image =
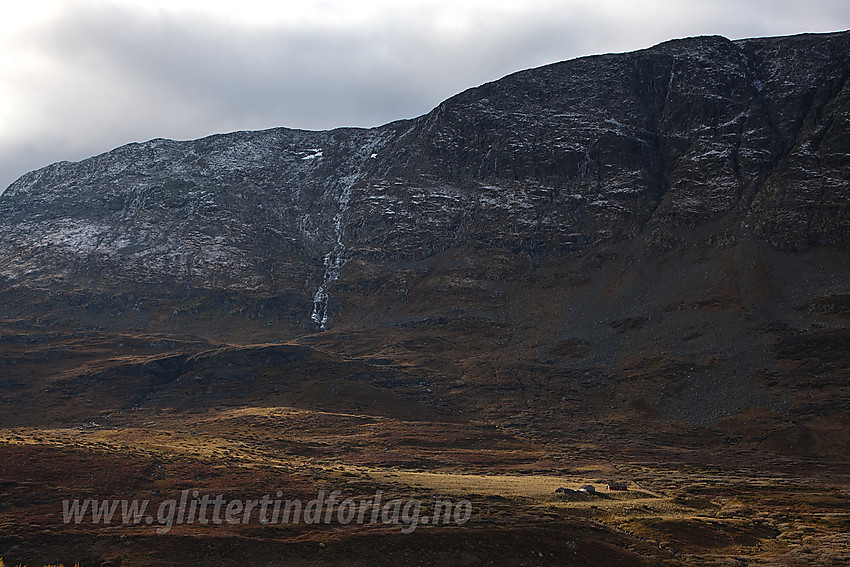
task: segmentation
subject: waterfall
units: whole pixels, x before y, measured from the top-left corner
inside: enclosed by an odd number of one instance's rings
[[[335,238],[334,248],[324,256],[324,271],[322,281],[314,296],[311,319],[324,331],[328,318],[328,305],[329,297],[327,289],[330,284],[339,278],[342,268],[346,262],[345,253],[346,248],[343,242],[343,216],[348,209],[352,188],[357,176],[351,176],[345,179],[345,183],[340,194],[337,213],[333,216],[333,227]]]

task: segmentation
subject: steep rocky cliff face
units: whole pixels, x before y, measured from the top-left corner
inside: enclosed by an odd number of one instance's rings
[[[41,328],[129,333],[164,332],[236,343],[293,340],[418,375],[444,402],[464,411],[544,429],[580,419],[587,424],[681,423],[714,427],[754,443],[779,443],[787,419],[812,429],[825,447],[838,430],[812,416],[835,415],[847,406],[846,363],[850,228],[850,33],[734,41],[712,36],[674,41],[634,53],[589,57],[525,71],[459,94],[422,117],[367,130],[241,132],[185,142],[158,140],[125,146],[79,163],[62,162],[25,175],[0,196],[1,317]],[[812,392],[813,382],[832,384],[804,404],[796,391]],[[755,437],[746,437],[759,411],[768,416]]]

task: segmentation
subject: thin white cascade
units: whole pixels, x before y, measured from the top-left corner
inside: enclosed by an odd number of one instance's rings
[[[342,224],[343,216],[349,208],[351,192],[356,176],[346,180],[340,195],[338,210],[333,219],[333,224],[335,239],[335,244],[332,250],[324,256],[324,270],[322,282],[316,292],[313,302],[313,309],[311,315],[311,320],[318,325],[320,329],[324,331],[328,318],[328,305],[329,299],[328,286],[339,278],[342,268],[346,262],[345,253],[346,248],[343,242],[343,229]]]

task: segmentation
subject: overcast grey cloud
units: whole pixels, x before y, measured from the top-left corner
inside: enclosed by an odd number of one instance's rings
[[[272,2],[246,0],[242,2],[41,0],[40,12],[21,11],[10,1],[0,11],[0,96],[0,191],[24,172],[62,159],[78,160],[125,143],[159,137],[187,139],[226,131],[284,126],[317,130],[343,126],[371,126],[420,115],[455,93],[518,70],[589,54],[639,49],[673,38],[714,33],[734,38],[850,29],[850,4],[846,0],[816,1],[649,0],[641,3],[618,0],[529,0],[523,3],[464,1]]]

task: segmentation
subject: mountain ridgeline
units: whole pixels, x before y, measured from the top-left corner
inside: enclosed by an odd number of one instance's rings
[[[284,129],[232,133],[191,141],[156,140],[131,144],[80,162],[61,162],[24,175],[0,196],[0,317],[23,327],[115,333],[157,332],[236,344],[294,341],[416,375],[438,393],[442,409],[521,423],[542,431],[582,417],[583,423],[673,423],[714,428],[769,450],[823,453],[844,430],[818,420],[847,411],[848,396],[839,379],[846,372],[850,305],[850,32],[734,41],[719,37],[684,38],[632,53],[588,57],[523,71],[456,95],[423,116],[370,129],[346,128],[319,132]]]

